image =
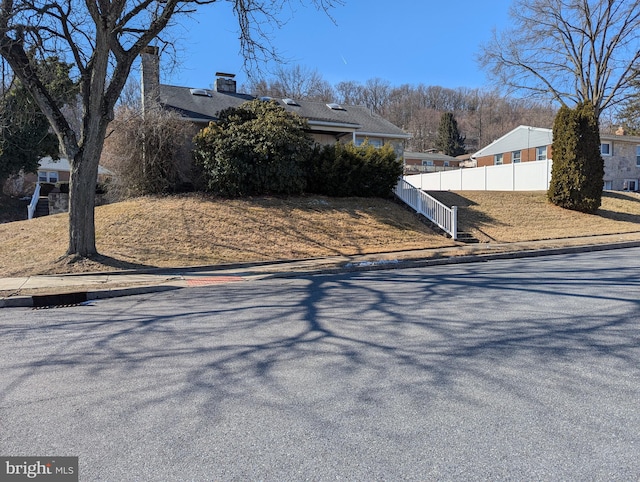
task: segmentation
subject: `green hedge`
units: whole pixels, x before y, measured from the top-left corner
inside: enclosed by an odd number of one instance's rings
[[[337,143],[332,145],[316,146],[313,156],[309,164],[307,182],[308,192],[318,194],[339,197],[357,196],[364,197],[388,197],[392,191],[402,173],[402,164],[391,145],[387,144],[379,149],[365,142],[362,146],[356,146],[352,143],[346,144]]]

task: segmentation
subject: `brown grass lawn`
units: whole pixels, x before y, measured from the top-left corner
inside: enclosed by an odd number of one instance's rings
[[[356,198],[338,199],[319,197],[278,198],[264,197],[242,200],[224,200],[195,195],[162,198],[148,197],[97,207],[96,212],[96,241],[102,257],[95,261],[70,264],[60,260],[66,249],[68,224],[67,215],[49,216],[32,220],[0,224],[0,276],[11,276],[122,269],[138,267],[174,267],[357,254],[451,246],[457,243],[433,231],[414,214],[397,203],[385,200]],[[461,230],[470,231],[483,242],[507,242],[633,232],[640,232],[640,198],[637,194],[605,193],[601,210],[595,216],[563,210],[547,203],[544,192],[526,193],[502,192],[439,192],[437,196],[448,202],[459,206],[459,222]]]
[[[96,208],[96,241],[98,250],[104,257],[97,262],[68,265],[57,261],[64,253],[67,243],[68,215],[57,215],[0,225],[0,277],[36,274],[104,270],[138,267],[178,267],[252,261],[260,261],[371,253],[454,245],[452,241],[434,232],[413,213],[397,203],[385,200],[357,198],[335,199],[319,197],[280,198],[264,197],[242,200],[225,200],[193,195],[160,198],[154,197],[140,198]]]
[[[575,237],[606,234],[614,234],[640,231],[640,195],[635,193],[605,192],[603,196],[600,210],[594,215],[580,213],[563,209],[553,205],[547,201],[545,192],[502,192],[466,191],[456,193],[448,192],[432,193],[446,204],[459,206],[459,230],[470,232],[482,242],[511,242]]]

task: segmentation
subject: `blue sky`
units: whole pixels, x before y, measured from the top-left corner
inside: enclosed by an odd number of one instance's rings
[[[502,29],[508,24],[508,10],[512,0],[396,0],[392,2],[379,0],[345,0],[345,5],[331,10],[335,22],[311,5],[305,6],[292,0],[292,9],[283,12],[282,19],[289,19],[285,26],[272,32],[272,44],[292,66],[297,64],[309,69],[315,69],[331,84],[351,80],[363,83],[370,78],[381,78],[396,86],[406,83],[432,85],[453,88],[461,87],[476,88],[489,86],[486,74],[477,66],[476,57],[480,45],[490,37],[493,28]],[[177,39],[179,65],[171,71],[163,70],[161,82],[176,85],[205,88],[212,86],[216,71],[236,73],[239,85],[246,81],[238,38],[237,24],[228,2],[217,2],[199,10],[191,19],[182,18],[172,32]]]

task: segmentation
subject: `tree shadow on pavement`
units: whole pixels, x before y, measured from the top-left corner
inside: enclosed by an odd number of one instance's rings
[[[61,418],[73,417],[78,392],[95,410],[117,420],[136,421],[138,430],[151,430],[160,415],[173,421],[162,429],[176,438],[186,429],[190,437],[203,436],[198,426],[225,432],[256,417],[271,427],[273,413],[298,421],[287,429],[291,441],[321,428],[343,435],[340,421],[349,420],[385,439],[410,434],[412,424],[428,431],[430,408],[444,399],[452,406],[481,411],[497,397],[518,403],[532,413],[545,412],[549,391],[558,391],[572,399],[587,400],[593,390],[609,392],[640,372],[640,331],[638,327],[640,268],[611,262],[611,253],[601,252],[586,259],[571,254],[564,270],[552,264],[553,258],[477,263],[432,269],[393,270],[269,279],[111,300],[86,306],[32,313],[33,323],[5,322],[0,326],[5,353],[24,348],[1,362],[6,383],[0,396],[0,405],[21,403],[25,393],[42,398],[41,379],[56,379],[55,393],[46,393],[62,411]],[[93,431],[110,422],[87,414],[74,421],[76,431]],[[390,427],[370,427],[368,418],[386,408]],[[606,262],[594,274],[594,256]],[[412,413],[423,414],[409,422],[405,417]]]

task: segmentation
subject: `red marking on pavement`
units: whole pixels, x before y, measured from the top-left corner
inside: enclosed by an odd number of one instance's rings
[[[187,280],[187,286],[204,286],[209,285],[226,283],[242,281],[244,279],[239,276],[219,276],[215,277],[197,278]]]

